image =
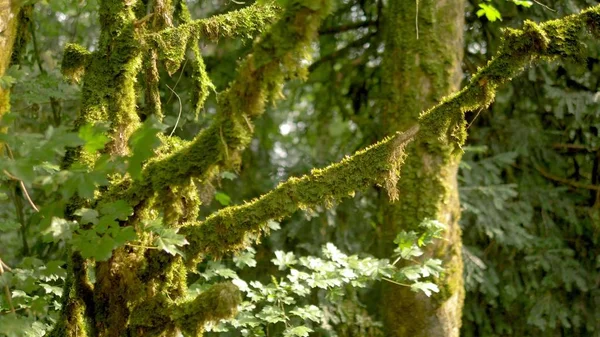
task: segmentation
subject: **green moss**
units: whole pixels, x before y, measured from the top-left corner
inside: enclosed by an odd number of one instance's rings
[[[30,28],[32,18],[33,10],[33,5],[29,4],[21,7],[18,12],[16,35],[13,46],[12,51],[11,59],[10,63],[13,65],[20,65],[22,57],[26,51],[26,48],[31,35]],[[2,35],[6,36],[7,32],[2,31]]]
[[[79,45],[75,44],[67,44],[65,48],[61,68],[62,74],[70,80],[75,82],[79,82],[85,73],[85,69],[90,61],[91,53],[86,49]]]
[[[267,222],[272,219],[280,219],[289,215],[301,208],[309,208],[328,204],[349,196],[355,191],[377,184],[383,183],[390,178],[390,172],[397,172],[402,164],[402,153],[404,148],[417,132],[416,127],[409,132],[389,138],[324,169],[315,169],[308,175],[298,178],[291,178],[270,192],[243,205],[230,207],[214,213],[202,222],[187,222],[180,232],[186,236],[190,244],[183,248],[190,265],[206,255],[218,257],[226,253],[244,248],[261,233],[268,231]]]
[[[232,317],[237,313],[237,307],[241,302],[241,298],[240,293],[237,287],[231,283],[221,283],[212,286],[193,300],[189,302],[182,302],[175,307],[172,314],[173,319],[186,337],[198,337],[202,336],[204,324],[210,321],[215,322],[224,319]]]
[[[439,220],[447,225],[450,233],[458,230],[458,213],[457,192],[455,187],[457,165],[459,158],[455,148],[466,139],[464,116],[460,103],[451,97],[444,101],[444,97],[457,89],[461,79],[462,39],[463,0],[438,3],[430,1],[419,2],[418,17],[419,38],[415,26],[416,2],[391,2],[385,13],[387,20],[385,25],[386,45],[382,63],[383,100],[381,105],[384,134],[419,123],[421,127],[418,137],[407,149],[407,157],[400,173],[401,177],[398,183],[400,193],[397,203],[383,202],[383,218],[380,256],[391,256],[394,238],[402,230],[419,232],[422,221],[427,218]],[[458,336],[458,331],[449,331],[448,326],[460,325],[462,301],[451,310],[446,303],[449,298],[464,291],[461,287],[445,287],[456,278],[462,280],[462,263],[460,254],[454,255],[455,247],[460,247],[460,236],[446,234],[447,241],[441,240],[425,255],[443,260],[446,267],[450,263],[454,264],[438,282],[439,287],[447,290],[444,295],[431,298],[396,285],[385,285],[382,291],[381,309],[387,337]],[[421,117],[421,111],[428,106],[435,105],[440,102],[425,118]]]

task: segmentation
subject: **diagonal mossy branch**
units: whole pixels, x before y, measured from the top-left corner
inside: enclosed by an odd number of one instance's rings
[[[342,160],[323,169],[313,169],[310,174],[297,178],[291,178],[273,190],[257,199],[240,206],[227,207],[211,215],[204,222],[192,222],[185,224],[181,231],[186,237],[190,244],[186,246],[184,251],[187,257],[194,259],[205,255],[218,256],[247,246],[249,240],[267,229],[266,225],[269,220],[287,217],[299,209],[305,209],[324,204],[330,204],[334,201],[354,194],[354,192],[376,184],[384,184],[392,200],[398,195],[395,188],[404,156],[404,147],[418,134],[419,126],[414,126],[405,132],[397,134]]]
[[[456,144],[458,149],[464,143],[466,136],[464,113],[470,111],[487,108],[494,99],[497,88],[522,72],[526,66],[537,61],[552,61],[558,58],[579,61],[586,46],[581,42],[581,34],[586,31],[596,38],[600,38],[600,5],[598,5],[576,14],[538,24],[531,21],[525,21],[523,29],[508,29],[504,31],[503,42],[499,51],[489,62],[474,75],[467,86],[457,93],[444,98],[441,103],[422,114],[419,121],[421,125],[424,136],[436,138],[445,137]]]
[[[385,182],[391,186],[388,190],[394,200],[395,187],[403,146],[415,137],[426,141],[428,137],[445,139],[456,144],[459,149],[466,137],[464,112],[488,107],[494,99],[496,88],[518,74],[531,62],[539,60],[550,61],[558,57],[575,59],[583,53],[580,33],[586,29],[596,37],[600,36],[600,6],[595,6],[578,14],[540,24],[527,21],[523,30],[510,29],[505,32],[503,47],[496,56],[474,75],[469,84],[459,92],[445,98],[442,102],[421,115],[419,125],[402,134],[398,134],[323,170],[314,170],[308,175],[298,178],[292,178],[265,195],[244,205],[228,207],[208,217],[205,221],[188,223],[182,228],[182,232],[191,244],[185,248],[185,253],[194,260],[205,255],[217,256],[246,247],[250,239],[269,229],[265,225],[269,219],[280,219],[290,215],[298,209],[311,207],[336,200],[368,186]]]

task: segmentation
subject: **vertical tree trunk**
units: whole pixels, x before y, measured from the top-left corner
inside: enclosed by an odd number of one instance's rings
[[[395,337],[405,336],[450,337],[459,335],[462,306],[464,296],[462,270],[460,229],[458,223],[460,212],[457,190],[456,173],[460,155],[454,154],[446,141],[441,139],[434,142],[416,142],[410,146],[399,184],[400,200],[392,204],[386,202],[383,206],[383,238],[386,243],[392,242],[399,231],[419,230],[418,225],[425,219],[436,219],[446,225],[445,240],[439,240],[429,251],[427,255],[444,260],[445,274],[437,282],[440,287],[440,293],[427,297],[421,293],[415,293],[407,288],[387,283],[383,288],[382,313],[386,330],[386,336]],[[413,1],[390,1],[385,13],[384,30],[386,43],[382,66],[383,99],[381,104],[383,121],[382,134],[388,134],[405,129],[415,124],[420,112],[438,103],[441,98],[457,90],[460,83],[463,42],[464,0],[417,0]],[[387,256],[393,247],[388,247]]]
[[[4,76],[7,69],[10,64],[13,46],[17,36],[18,16],[18,8],[9,1],[1,1],[0,4],[0,76]],[[9,88],[4,88],[0,87],[0,117],[9,110],[10,105],[9,98]]]

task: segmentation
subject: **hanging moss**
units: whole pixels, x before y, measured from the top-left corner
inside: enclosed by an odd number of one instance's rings
[[[128,189],[123,197],[135,204],[170,186],[184,185],[191,177],[205,181],[214,173],[216,168],[235,166],[241,152],[249,144],[253,130],[251,121],[263,113],[267,101],[271,101],[281,97],[281,88],[287,76],[295,77],[303,75],[302,60],[309,56],[310,43],[315,36],[320,22],[330,10],[330,4],[323,1],[320,8],[314,9],[302,6],[302,2],[298,2],[293,8],[285,12],[280,20],[254,45],[253,52],[244,61],[239,68],[236,80],[218,96],[218,113],[213,124],[198,135],[187,147],[160,160],[147,164],[142,173],[142,179]]]

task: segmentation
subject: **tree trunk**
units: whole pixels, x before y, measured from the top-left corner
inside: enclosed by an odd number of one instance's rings
[[[386,244],[392,242],[399,231],[419,230],[419,224],[426,219],[436,219],[446,225],[445,240],[439,240],[426,254],[444,261],[445,275],[436,281],[441,291],[431,297],[394,284],[386,284],[382,291],[382,312],[387,336],[393,337],[408,336],[415,337],[458,336],[461,323],[461,314],[464,295],[462,274],[461,237],[458,221],[460,213],[456,175],[460,155],[452,153],[452,148],[446,140],[433,137],[434,141],[418,141],[409,146],[407,159],[402,168],[399,185],[400,199],[392,204],[384,201],[383,212],[383,239]],[[391,1],[385,12],[384,30],[386,43],[382,66],[382,115],[383,119],[382,135],[406,129],[416,123],[421,112],[439,102],[441,98],[458,90],[461,78],[461,65],[463,44],[464,0],[419,0],[413,1]],[[386,256],[390,256],[392,247],[387,246]]]
[[[0,3],[0,77],[5,75],[5,73],[11,62],[11,57],[14,44],[17,36],[18,18],[19,9],[8,1],[4,1]],[[0,117],[9,110],[10,105],[9,98],[10,88],[4,88],[0,86]]]

